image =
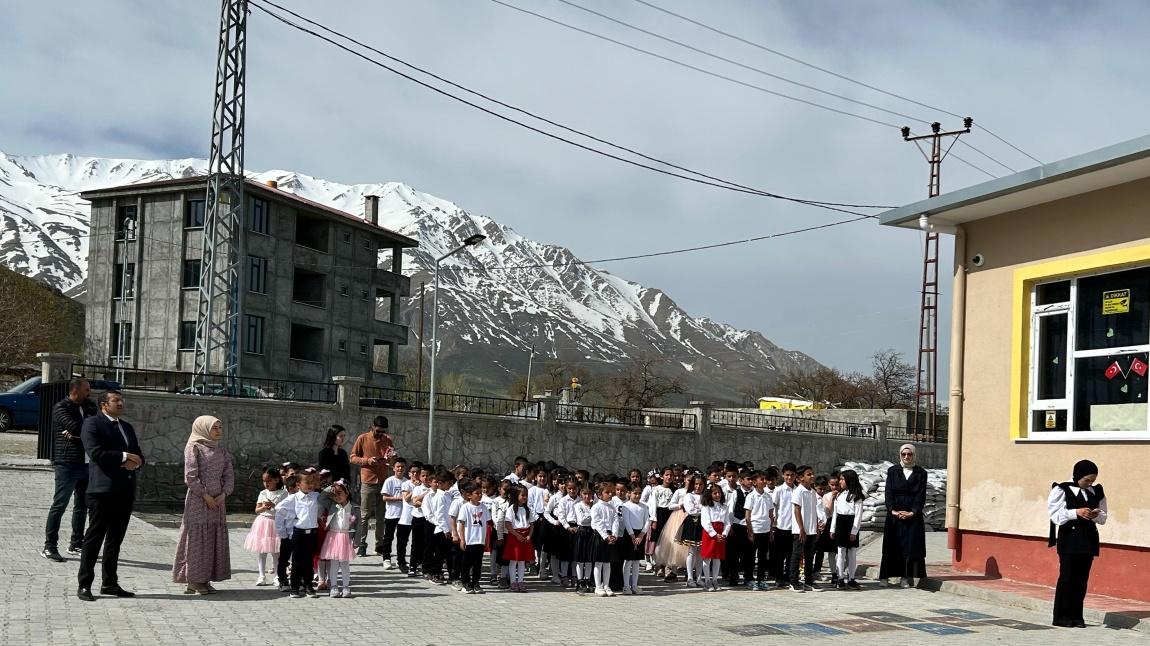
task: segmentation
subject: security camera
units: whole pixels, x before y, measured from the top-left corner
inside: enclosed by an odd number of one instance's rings
[[[985,262],[985,257],[981,254],[975,254],[971,259],[971,263],[976,267],[981,267]]]

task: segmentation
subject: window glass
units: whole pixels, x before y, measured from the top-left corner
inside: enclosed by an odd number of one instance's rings
[[[1064,399],[1066,394],[1068,314],[1062,314],[1038,317],[1038,344],[1035,369],[1037,374],[1036,400]]]
[[[1147,416],[1147,377],[1150,370],[1150,356],[1145,352],[1129,354],[1119,354],[1075,359],[1075,398],[1074,431],[1115,431],[1146,430]]]
[[[1036,286],[1036,305],[1044,305],[1058,303],[1069,302],[1070,298],[1070,280],[1053,283],[1047,283]]]
[[[202,261],[198,259],[193,259],[189,260],[185,260],[183,266],[182,279],[181,288],[197,288],[199,285]]]
[[[257,293],[266,293],[267,265],[267,259],[256,256],[249,256],[248,290]]]
[[[254,232],[264,234],[268,234],[269,203],[265,200],[257,198],[252,198],[250,205],[249,224],[248,229]]]
[[[245,315],[245,330],[244,353],[262,354],[264,346],[264,317]]]
[[[1078,350],[1113,348],[1150,343],[1150,268],[1140,268],[1132,270],[1098,275],[1078,279],[1075,309],[1076,317],[1076,345]]]
[[[186,201],[184,225],[187,228],[200,228],[204,226],[205,218],[205,200],[201,199],[190,199]]]
[[[195,347],[196,325],[196,321],[182,321],[180,325],[179,350],[193,350]]]
[[[1067,430],[1067,411],[1063,408],[1058,410],[1035,410],[1033,413],[1033,429],[1036,433],[1049,432],[1063,432]]]

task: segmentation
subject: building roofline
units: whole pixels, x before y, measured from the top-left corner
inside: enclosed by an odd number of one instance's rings
[[[404,247],[419,247],[419,241],[377,224],[374,225],[362,218],[349,213],[302,197],[245,177],[245,187],[275,198],[298,204],[312,211],[319,211],[348,220],[352,223],[388,238]],[[152,189],[165,189],[202,184],[206,187],[207,175],[198,175],[191,177],[122,185],[80,192],[80,198],[90,201],[100,198],[144,192],[161,192]]]
[[[881,225],[917,227],[919,216],[929,216],[932,222],[948,225],[960,224],[1128,182],[1150,177],[1150,134],[1019,172],[883,212],[878,216]]]

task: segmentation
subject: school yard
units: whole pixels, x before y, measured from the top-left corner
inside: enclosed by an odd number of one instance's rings
[[[820,643],[872,643],[889,635],[900,641],[981,644],[995,642],[1014,645],[1092,642],[1096,644],[1150,643],[1147,633],[1092,626],[1084,631],[1048,628],[1049,615],[944,592],[887,589],[865,580],[863,591],[805,593],[728,591],[705,593],[642,579],[642,597],[586,598],[529,579],[530,594],[493,592],[480,596],[467,596],[383,570],[377,557],[352,562],[354,599],[289,599],[269,587],[254,588],[254,559],[240,548],[246,529],[232,529],[233,580],[216,585],[222,592],[210,597],[184,596],[181,586],[170,583],[170,568],[178,530],[133,519],[121,553],[120,582],[139,596],[126,600],[103,597],[93,604],[75,599],[77,559],[57,565],[39,557],[53,474],[33,459],[35,436],[8,433],[0,437],[0,572],[4,585],[0,644],[55,644],[318,643],[502,645],[508,643],[553,644],[620,643],[629,644],[778,643],[788,635],[820,637]]]

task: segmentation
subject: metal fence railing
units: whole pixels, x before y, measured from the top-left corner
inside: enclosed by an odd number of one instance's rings
[[[695,430],[697,421],[695,413],[682,412],[654,411],[642,409],[614,408],[577,404],[559,404],[556,408],[556,422],[568,422],[633,426]]]
[[[918,429],[912,428],[891,426],[887,428],[887,438],[891,440],[911,442],[916,442],[939,443],[943,444],[947,443],[948,435],[946,429],[940,430]]]
[[[434,410],[439,411],[510,417],[525,419],[540,419],[540,403],[513,399],[449,393],[435,393],[436,406]],[[428,410],[430,401],[428,392],[389,388],[365,387],[361,391],[360,405],[365,407]]]
[[[74,364],[73,371],[90,378],[118,381],[126,391],[134,390],[195,395],[209,395],[226,397],[310,402],[333,403],[337,400],[338,387],[335,383],[244,377],[232,377],[220,374],[209,374],[193,382],[193,373],[85,364]]]
[[[711,425],[716,426],[787,432],[809,433],[850,437],[877,438],[877,424],[869,423],[855,423],[803,417],[780,416],[747,411],[720,409],[711,409]]]

